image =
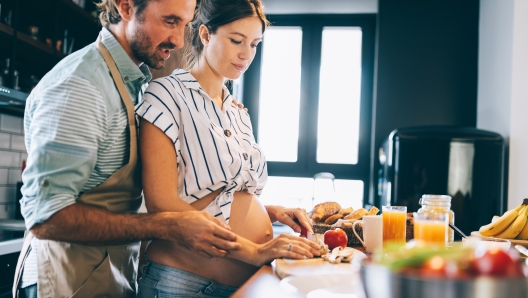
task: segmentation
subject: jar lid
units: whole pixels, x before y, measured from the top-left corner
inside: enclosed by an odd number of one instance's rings
[[[447,195],[438,195],[428,194],[424,194],[419,201],[419,204],[423,204],[424,199],[425,200],[437,202],[451,202],[452,198],[451,196]]]

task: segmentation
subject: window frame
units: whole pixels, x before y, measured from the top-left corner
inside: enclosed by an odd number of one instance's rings
[[[348,14],[346,15],[267,15],[273,26],[290,26],[301,27],[303,31],[301,65],[302,69],[301,80],[298,157],[296,162],[280,162],[268,161],[268,176],[303,177],[311,178],[318,172],[331,172],[337,179],[362,180],[364,184],[363,201],[367,202],[369,194],[370,176],[370,166],[372,139],[371,135],[372,127],[373,91],[376,14]],[[316,163],[319,84],[321,61],[322,33],[323,27],[350,27],[361,27],[362,33],[362,66],[361,83],[358,163],[354,165]],[[243,96],[242,100],[250,115],[255,137],[258,143],[259,113],[260,75],[262,59],[262,46],[259,46],[253,62],[244,75],[243,84]]]

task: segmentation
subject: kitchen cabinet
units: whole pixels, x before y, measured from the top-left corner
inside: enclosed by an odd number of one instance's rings
[[[87,45],[95,40],[101,27],[97,19],[97,9],[93,2],[86,0],[0,0],[0,112],[5,113],[22,115],[26,97],[39,80],[61,60],[69,54]]]

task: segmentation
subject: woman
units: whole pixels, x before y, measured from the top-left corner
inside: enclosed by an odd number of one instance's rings
[[[283,257],[299,259],[319,255],[317,243],[291,235],[282,235],[274,239],[270,221],[280,220],[300,231],[294,220],[311,230],[306,211],[299,209],[289,210],[276,206],[263,206],[256,200],[267,180],[266,163],[260,147],[255,143],[248,114],[236,106],[224,83],[226,79],[238,79],[251,63],[268,22],[263,14],[260,0],[202,0],[197,8],[191,32],[192,53],[189,57],[190,71],[178,69],[170,76],[152,82],[146,91],[142,102],[136,109],[136,113],[142,118],[140,126],[140,145],[143,169],[143,181],[145,200],[149,212],[197,210],[205,210],[228,225],[238,235],[237,240],[242,246],[239,250],[228,252],[227,258],[211,258],[186,249],[183,244],[154,240],[145,252],[149,262],[144,276],[140,281],[140,297],[151,297],[158,295],[216,297],[229,296],[262,265],[276,258]]]

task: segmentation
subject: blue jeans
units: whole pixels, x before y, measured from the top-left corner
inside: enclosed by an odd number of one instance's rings
[[[145,266],[143,277],[139,280],[139,298],[154,297],[159,298],[170,297],[174,298],[181,297],[230,297],[238,288],[225,285],[194,274],[183,270],[150,262]]]

